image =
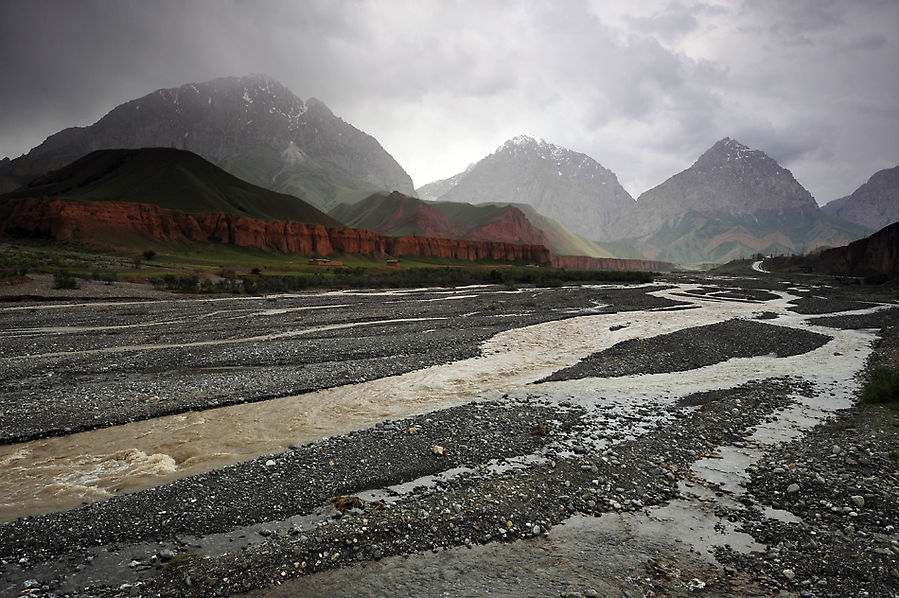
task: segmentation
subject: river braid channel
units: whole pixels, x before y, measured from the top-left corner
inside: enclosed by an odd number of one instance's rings
[[[131,297],[0,300],[0,596],[572,596],[899,596],[899,421],[896,410],[858,402],[865,375],[873,363],[899,364],[896,293],[754,273],[744,278],[670,275],[650,284],[512,288],[497,286],[371,291],[334,291],[260,297]]]

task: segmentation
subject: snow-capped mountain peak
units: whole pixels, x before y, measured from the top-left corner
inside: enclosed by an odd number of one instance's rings
[[[573,231],[593,239],[608,235],[608,225],[618,218],[619,214],[630,207],[634,201],[622,187],[613,173],[588,156],[528,135],[519,135],[506,141],[494,152],[456,176],[424,186],[418,190],[423,198],[475,203],[527,203],[543,214],[560,221]]]

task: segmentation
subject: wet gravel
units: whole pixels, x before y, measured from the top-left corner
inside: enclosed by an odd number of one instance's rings
[[[555,373],[544,380],[549,381],[569,380],[590,377],[605,377],[685,371],[725,361],[732,358],[749,357],[773,354],[784,357],[806,353],[822,346],[833,338],[826,335],[748,320],[735,319],[711,325],[690,328],[659,336],[624,341],[581,360],[578,364]]]
[[[508,542],[540,535],[576,513],[596,515],[613,511],[634,511],[669,500],[678,494],[677,484],[692,463],[719,445],[741,439],[748,430],[791,402],[788,395],[795,384],[785,380],[769,380],[762,384],[748,385],[733,395],[709,403],[702,411],[684,410],[670,423],[634,440],[625,440],[603,451],[574,450],[579,441],[564,441],[553,451],[545,453],[547,461],[496,475],[472,473],[405,497],[388,507],[368,503],[336,520],[329,520],[296,534],[272,535],[266,542],[217,557],[184,559],[175,567],[162,566],[155,577],[125,590],[127,595],[212,596],[244,592],[319,571],[397,555],[496,542]],[[578,438],[574,427],[568,437]]]
[[[742,445],[754,425],[771,420],[792,403],[792,394],[813,392],[801,379],[770,379],[686,397],[672,405],[647,407],[616,423],[600,397],[579,397],[592,409],[533,397],[470,404],[391,422],[77,509],[0,524],[0,595],[113,596],[170,596],[271,595],[273,585],[282,584],[279,596],[304,595],[302,582],[311,574],[455,548],[539,543],[565,522],[612,513],[639,513],[682,497],[684,484],[697,482],[690,466],[724,446]],[[126,341],[182,342],[391,318],[442,317],[446,320],[360,325],[349,335],[322,329],[301,338],[170,350],[28,358],[22,353],[109,347],[123,340],[77,333],[0,336],[0,349],[13,377],[0,388],[3,439],[56,434],[187,409],[262,398],[396,373],[470,354],[479,341],[505,328],[578,315],[636,309],[681,309],[677,303],[645,295],[650,288],[585,288],[504,292],[498,289],[459,290],[468,297],[429,302],[434,293],[402,294],[390,305],[364,294],[109,307],[100,317],[66,310],[67,325],[130,325],[173,316],[195,324],[157,328],[152,340],[145,329],[119,328]],[[716,554],[720,568],[706,563],[702,587],[691,576],[701,565],[673,548],[643,559],[623,581],[625,595],[898,596],[899,429],[895,412],[865,407],[852,409],[754,463],[741,508],[725,503],[726,492],[712,486],[711,508],[763,544],[765,550],[744,554],[722,547]],[[735,320],[615,347],[620,363],[598,353],[563,375],[575,378],[631,366],[631,373],[678,371],[737,356],[801,354],[822,345],[830,337],[748,320]],[[814,323],[837,328],[879,328],[882,334],[871,362],[897,363],[895,309],[870,315],[818,318]],[[738,281],[717,281],[698,290],[706,298],[755,302],[770,298],[760,281],[746,293]],[[57,325],[60,315],[31,309],[2,312],[14,329]],[[275,308],[324,307],[270,315],[244,329],[245,315]],[[789,511],[802,520],[793,524],[762,516],[760,505]],[[599,595],[607,586],[582,584],[570,593],[557,583],[556,595]],[[150,388],[153,393],[138,410],[111,398],[119,392],[135,402]],[[800,309],[827,300],[828,289],[788,291],[818,296]],[[348,509],[339,512],[332,499],[344,496]],[[870,297],[862,294],[849,302],[862,307]],[[683,356],[685,343],[696,345],[695,355]]]
[[[744,555],[722,552],[718,559],[769,583],[782,585],[802,596],[835,597],[850,596],[899,597],[899,412],[884,406],[861,404],[842,412],[833,420],[818,426],[798,441],[784,445],[764,456],[760,463],[752,468],[747,490],[754,503],[790,512],[799,519],[791,523],[764,518],[758,508],[747,508],[737,515],[744,530],[766,546],[766,551]],[[816,318],[813,323],[843,328],[878,328],[880,334],[868,363],[899,367],[899,310],[894,308],[863,315]]]
[[[0,366],[5,371],[0,384],[0,445],[60,435],[176,413],[292,395],[399,374],[479,355],[479,343],[504,330],[586,314],[678,306],[677,302],[646,294],[661,286],[642,286],[633,288],[574,287],[512,291],[496,287],[439,291],[411,291],[390,293],[342,292],[266,298],[218,298],[44,309],[16,304],[1,312],[7,330],[0,334]]]
[[[721,554],[720,558],[780,584],[804,596],[894,596],[899,594],[899,415],[882,407],[862,406],[842,413],[838,420],[820,426],[801,440],[768,454],[752,473],[748,491],[759,503],[795,514],[801,521],[791,523],[763,518],[756,508],[741,513],[742,529],[768,547],[764,552],[749,555]]]
[[[526,404],[477,403],[433,412],[424,416],[382,423],[369,429],[312,443],[292,450],[172,482],[166,485],[59,513],[28,517],[0,525],[0,560],[33,564],[67,555],[64,561],[86,554],[87,548],[125,543],[172,541],[183,535],[204,535],[311,512],[335,497],[410,481],[458,467],[475,468],[489,461],[529,454],[578,423],[583,411],[573,407],[562,409]]]

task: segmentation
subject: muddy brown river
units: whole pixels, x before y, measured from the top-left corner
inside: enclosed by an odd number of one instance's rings
[[[473,398],[528,391],[529,384],[623,340],[643,338],[738,317],[751,318],[764,311],[780,316],[778,324],[808,328],[802,319],[785,310],[791,296],[784,293],[777,299],[763,302],[733,302],[690,294],[696,285],[683,285],[656,294],[689,302],[699,308],[673,312],[651,310],[580,316],[533,325],[500,333],[482,344],[480,356],[390,377],[293,396],[163,417],[64,436],[0,447],[0,520],[62,509],[159,484],[337,434],[365,427],[380,421],[425,412],[468,401]],[[671,394],[672,376],[676,377],[679,394],[740,383],[757,376],[802,373],[808,376],[808,363],[847,380],[860,364],[860,354],[851,360],[833,360],[833,354],[854,355],[871,339],[856,332],[846,331],[814,354],[790,359],[761,358],[738,360],[685,373],[541,384],[542,393],[574,396]],[[105,354],[150,351],[215,344],[262,343],[313,332],[303,329],[247,337],[174,344],[112,346],[94,350]],[[358,324],[334,324],[317,328],[351,333],[353,326],[372,325],[371,320]],[[57,329],[39,328],[16,330],[20,334],[49,334]],[[67,352],[54,352],[40,355],[47,359]]]

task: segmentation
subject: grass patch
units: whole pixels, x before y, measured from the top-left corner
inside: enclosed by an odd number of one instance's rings
[[[206,279],[201,282],[196,275],[180,275],[168,274],[153,278],[153,284],[158,288],[181,293],[241,293],[254,295],[300,291],[315,288],[392,288],[447,287],[484,284],[497,284],[512,288],[523,286],[554,287],[564,284],[599,282],[648,282],[652,280],[651,274],[644,272],[588,271],[524,268],[423,267],[398,270],[357,267],[353,268],[337,268],[316,272],[297,272],[292,274],[270,275],[257,274],[239,275],[231,271],[221,271],[222,278],[217,281]]]
[[[899,368],[892,367],[887,365],[876,365],[871,368],[868,374],[867,380],[861,394],[861,401],[865,403],[876,404],[884,404],[899,409]]]
[[[621,282],[643,283],[653,281],[649,272],[584,271],[479,262],[466,262],[444,258],[402,258],[402,268],[388,268],[383,257],[344,255],[335,255],[330,258],[343,263],[343,267],[323,267],[309,264],[309,256],[276,253],[216,243],[192,243],[179,246],[168,246],[147,239],[142,249],[102,249],[35,239],[31,240],[0,241],[0,273],[8,272],[8,279],[16,280],[19,272],[54,274],[64,269],[76,277],[111,283],[115,281],[149,281],[159,288],[184,293],[223,293],[262,294],[299,291],[318,288],[404,288],[438,286],[443,287],[480,284],[495,284],[513,288],[524,286],[551,287],[567,284]]]

